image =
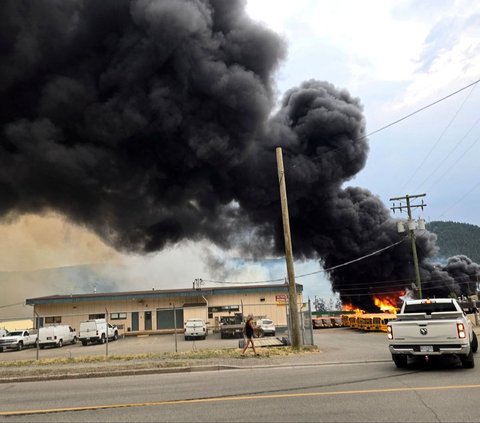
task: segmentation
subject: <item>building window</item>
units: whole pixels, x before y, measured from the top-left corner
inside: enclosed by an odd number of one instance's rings
[[[208,311],[209,315],[210,313],[229,312],[238,312],[240,309],[241,308],[237,305],[231,305],[227,306],[216,306],[210,307],[209,306]]]
[[[45,317],[45,324],[56,324],[61,323],[62,319],[61,316],[51,316],[49,317]]]
[[[119,312],[115,313],[110,313],[110,319],[113,320],[123,320],[127,318],[127,313],[125,312]]]
[[[90,320],[93,319],[103,319],[105,318],[105,314],[104,313],[102,314],[89,314],[89,318]]]

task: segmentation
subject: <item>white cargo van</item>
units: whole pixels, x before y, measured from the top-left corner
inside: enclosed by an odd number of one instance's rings
[[[208,333],[208,329],[206,323],[203,319],[197,318],[193,318],[187,320],[185,324],[185,330],[184,334],[185,340],[194,339],[196,338],[205,339]]]
[[[71,326],[67,325],[51,325],[53,326],[40,327],[38,336],[40,349],[47,346],[51,346],[62,347],[65,343],[75,344],[77,341],[77,334],[75,330]]]
[[[118,340],[118,330],[117,326],[108,323],[108,335],[107,332],[107,324],[105,319],[92,319],[80,323],[79,339],[84,347],[89,343],[97,343],[104,344],[107,339],[107,335],[109,340]]]

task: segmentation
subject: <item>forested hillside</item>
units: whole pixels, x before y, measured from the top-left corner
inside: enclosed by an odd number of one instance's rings
[[[447,258],[456,255],[466,255],[476,263],[480,263],[480,227],[475,225],[448,221],[432,221],[426,225],[427,229],[437,235],[438,239],[437,244],[440,249],[438,256]]]

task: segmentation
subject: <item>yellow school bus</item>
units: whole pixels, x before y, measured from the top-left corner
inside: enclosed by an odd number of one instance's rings
[[[396,319],[396,314],[384,313],[381,318],[380,331],[385,332],[387,332],[387,325],[391,320]]]

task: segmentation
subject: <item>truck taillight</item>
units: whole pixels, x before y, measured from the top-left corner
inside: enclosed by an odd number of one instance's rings
[[[457,330],[459,338],[462,338],[460,339],[466,338],[466,334],[464,324],[462,323],[457,323]]]
[[[387,326],[387,338],[391,340],[392,338],[393,340],[393,333],[392,328],[391,326]]]
[[[97,329],[96,331],[96,335],[98,336],[99,335],[99,331]]]

